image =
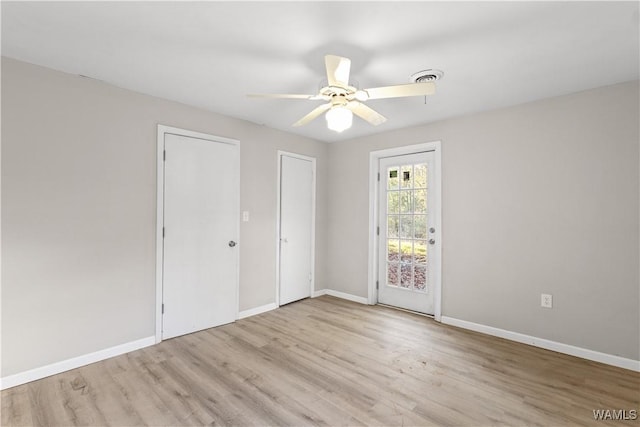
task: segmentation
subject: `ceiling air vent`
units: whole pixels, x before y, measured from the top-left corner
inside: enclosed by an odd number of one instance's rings
[[[444,73],[441,70],[431,69],[415,72],[410,78],[411,83],[415,83],[434,82],[443,78]]]

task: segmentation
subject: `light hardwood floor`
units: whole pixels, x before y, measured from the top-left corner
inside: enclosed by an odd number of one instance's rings
[[[439,324],[426,317],[378,306],[366,306],[326,296],[297,302],[232,324],[165,341],[160,344],[1,392],[3,426],[132,425],[176,426],[189,425],[332,425],[383,425],[388,426],[425,425],[544,425],[639,425],[639,421],[594,421],[593,409],[640,409],[640,374]]]

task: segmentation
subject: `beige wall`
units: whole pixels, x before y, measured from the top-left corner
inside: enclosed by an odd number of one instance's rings
[[[240,250],[240,311],[275,301],[277,149],[296,152],[317,158],[317,228],[316,289],[325,289],[327,144],[314,141],[172,102],[124,90],[103,83],[3,58],[2,70],[2,377],[154,335],[155,283],[156,142],[156,124],[164,124],[241,140],[241,209],[250,211],[250,223],[241,223]]]
[[[369,151],[438,140],[442,141],[443,181],[443,315],[638,360],[640,331],[639,304],[639,126],[638,85],[636,81],[469,116],[332,144],[329,152],[328,283],[336,290],[360,296],[367,295],[368,199],[368,161]],[[540,308],[540,293],[553,293],[554,309]]]
[[[159,123],[241,140],[241,210],[251,211],[251,222],[241,223],[240,258],[240,311],[274,302],[275,278],[276,151],[287,150],[318,158],[316,289],[328,288],[366,297],[367,285],[368,157],[371,150],[441,140],[443,152],[443,315],[639,360],[639,189],[638,82],[617,85],[514,107],[329,145],[94,81],[3,58],[2,76],[2,377],[153,335],[155,292],[155,181],[156,127]],[[540,292],[554,294],[554,309],[546,310],[539,307]]]

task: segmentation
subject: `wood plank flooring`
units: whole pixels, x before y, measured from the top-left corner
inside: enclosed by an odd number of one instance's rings
[[[389,426],[582,425],[640,425],[640,421],[594,421],[593,409],[640,410],[640,374],[439,324],[426,317],[378,306],[366,306],[326,296],[297,302],[232,324],[165,341],[160,344],[1,392],[2,426],[135,426],[140,425],[169,426],[216,425],[330,426],[353,425]]]

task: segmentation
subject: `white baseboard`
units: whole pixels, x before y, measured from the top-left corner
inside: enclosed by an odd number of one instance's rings
[[[347,300],[355,302],[362,304],[368,304],[368,299],[365,297],[356,296],[351,294],[346,293],[330,289],[322,289],[324,290],[315,291],[312,297],[316,297],[324,295],[328,295]]]
[[[368,299],[365,297],[356,296],[354,295],[342,292],[329,289],[327,289],[325,294],[336,297],[362,304],[368,304]]]
[[[239,312],[238,319],[241,319],[249,317],[256,315],[276,309],[278,306],[274,303],[271,303],[251,309],[246,310]]]
[[[146,347],[156,344],[155,336],[151,336],[91,353],[58,362],[12,375],[7,376],[0,379],[0,390],[3,390],[63,372],[90,364]]]
[[[640,361],[635,360],[570,345],[506,330],[445,316],[441,316],[442,323],[502,338],[569,355],[618,367],[635,371],[640,373]]]

